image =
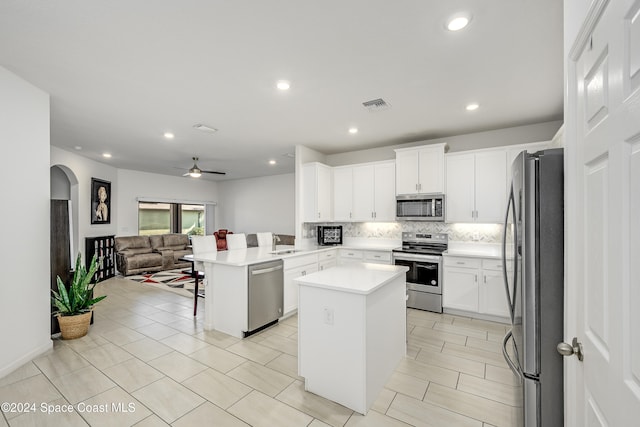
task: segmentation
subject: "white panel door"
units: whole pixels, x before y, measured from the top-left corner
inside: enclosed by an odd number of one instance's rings
[[[490,223],[500,223],[504,220],[503,216],[506,208],[506,189],[507,185],[506,172],[506,150],[497,150],[495,151],[477,153],[475,156],[475,208],[476,212],[475,219],[476,222]]]
[[[358,166],[353,168],[353,221],[374,221],[374,192],[375,178],[373,165],[367,165],[365,166]]]
[[[333,217],[334,221],[352,221],[353,188],[352,167],[334,168],[333,173]]]
[[[396,202],[395,193],[395,163],[387,163],[385,164],[379,164],[375,165],[374,172],[374,221],[395,221]]]
[[[462,155],[448,155],[446,158],[446,188],[445,197],[446,211],[445,209],[446,222],[450,223],[455,222],[474,222],[475,200],[475,191],[474,154]]]
[[[418,151],[409,151],[407,152],[396,152],[396,194],[414,194],[418,192]]]
[[[571,342],[574,336],[583,344],[584,359],[582,363],[575,357],[565,357],[565,407],[566,426],[625,426],[638,425],[640,416],[640,282],[640,148],[640,1],[624,0],[616,1],[594,0],[567,60],[566,144],[565,175],[566,250],[567,269],[565,342]]]

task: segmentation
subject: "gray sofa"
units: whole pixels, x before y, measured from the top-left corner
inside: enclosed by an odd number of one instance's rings
[[[147,272],[151,272],[190,267],[191,263],[178,260],[183,256],[192,253],[190,246],[189,237],[185,234],[165,234],[150,236],[129,236],[115,237],[116,265],[119,272],[125,276]]]

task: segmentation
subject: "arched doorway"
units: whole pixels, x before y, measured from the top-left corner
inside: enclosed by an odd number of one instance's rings
[[[50,192],[50,263],[51,289],[57,290],[57,276],[61,278],[63,282],[68,283],[73,266],[75,250],[78,246],[77,210],[78,190],[78,181],[74,173],[67,166],[55,165],[50,167],[50,181],[51,185]],[[59,332],[58,323],[52,315],[51,320],[51,334]]]

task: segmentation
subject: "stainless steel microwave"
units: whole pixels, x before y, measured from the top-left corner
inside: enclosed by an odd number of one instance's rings
[[[397,196],[396,207],[396,220],[400,221],[404,220],[421,221],[444,221],[444,194],[438,193],[436,194],[427,194],[401,195]]]

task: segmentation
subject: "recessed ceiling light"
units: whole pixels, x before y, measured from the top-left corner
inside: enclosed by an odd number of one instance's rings
[[[350,134],[354,134],[358,133],[358,128],[354,127],[350,127],[348,131]]]
[[[219,130],[210,126],[199,123],[193,125],[193,128],[200,131],[212,133],[218,132],[216,131]]]
[[[78,145],[73,148],[76,150],[82,150],[82,147]]]
[[[277,163],[276,160],[270,160],[269,163],[271,165],[275,165]]]
[[[479,104],[475,103],[471,103],[466,106],[466,110],[471,111],[473,111],[479,108]]]
[[[175,135],[173,133],[169,132],[166,132],[162,135],[167,139],[174,139]]]
[[[282,81],[278,81],[276,85],[279,90],[283,90],[284,91],[289,89],[290,88],[290,84],[288,81],[280,80]]]
[[[106,152],[101,155],[105,158],[110,158],[113,156],[109,153],[106,153]]]
[[[463,14],[459,14],[450,18],[446,25],[446,28],[451,31],[458,31],[466,27],[469,23],[471,19],[470,15]]]

